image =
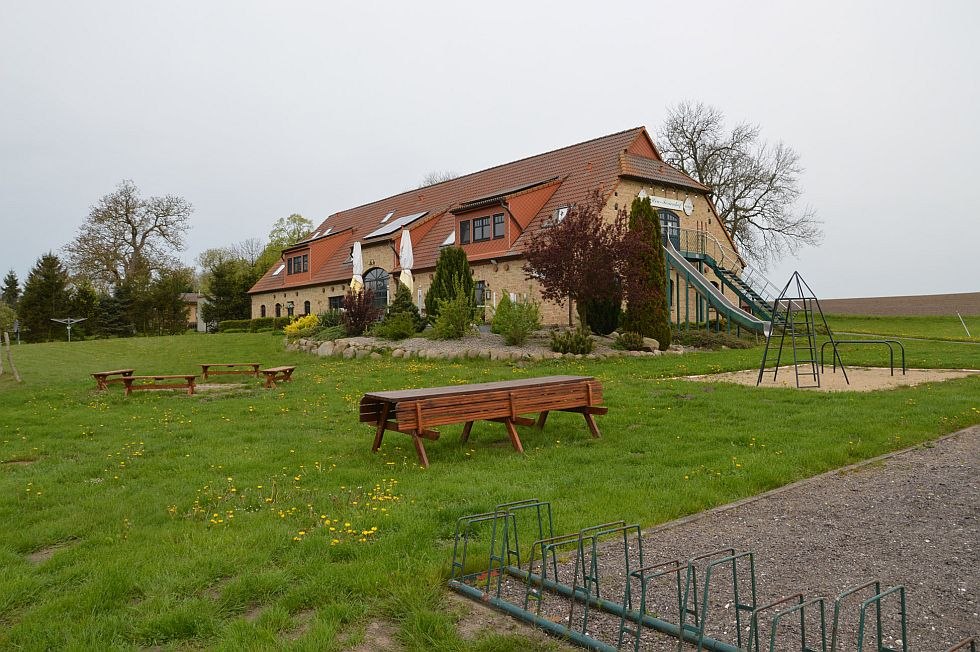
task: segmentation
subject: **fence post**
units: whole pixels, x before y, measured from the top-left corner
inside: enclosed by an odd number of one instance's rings
[[[23,382],[13,362],[11,345],[9,335],[6,331],[3,334],[3,338],[6,345],[7,351],[7,356],[8,362],[15,379],[18,383]]]

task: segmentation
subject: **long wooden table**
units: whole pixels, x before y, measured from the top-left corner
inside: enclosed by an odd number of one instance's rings
[[[443,425],[463,423],[462,441],[467,441],[474,421],[483,420],[504,423],[514,449],[523,453],[523,447],[515,425],[544,425],[550,411],[574,412],[582,414],[593,437],[598,438],[600,434],[593,415],[606,413],[608,409],[602,406],[602,385],[596,378],[581,376],[548,376],[528,379],[416,389],[367,393],[360,400],[360,422],[375,424],[376,430],[372,451],[379,450],[386,429],[411,435],[420,462],[425,468],[429,466],[423,439],[437,440],[440,433],[432,428]],[[538,413],[536,420],[522,415]]]

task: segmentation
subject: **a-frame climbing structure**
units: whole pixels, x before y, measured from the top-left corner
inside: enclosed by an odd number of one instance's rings
[[[820,369],[817,359],[817,331],[816,316],[833,344],[834,355],[844,375],[845,381],[849,384],[846,371],[838,353],[833,334],[826,321],[818,300],[810,287],[798,272],[794,272],[774,302],[771,325],[759,371],[757,385],[761,384],[765,374],[771,371],[774,382],[778,374],[784,347],[791,350],[797,388],[820,388]],[[767,371],[767,363],[775,348],[775,366]],[[778,348],[774,343],[778,337]]]

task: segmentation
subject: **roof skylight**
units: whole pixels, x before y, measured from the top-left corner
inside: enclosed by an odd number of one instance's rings
[[[364,239],[368,239],[385,235],[392,233],[426,215],[428,211],[403,216],[392,220],[380,228],[366,235]]]
[[[454,244],[456,235],[455,230],[452,230],[440,246],[449,246]]]
[[[282,264],[274,271],[272,275],[275,276],[281,273],[285,268],[285,264]]]
[[[394,211],[389,211],[386,215],[381,221],[382,224],[387,223],[390,218],[394,215]]]

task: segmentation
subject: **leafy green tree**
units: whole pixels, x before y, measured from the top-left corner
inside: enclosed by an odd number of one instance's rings
[[[66,338],[66,330],[50,319],[67,317],[70,309],[69,280],[67,272],[57,256],[49,252],[41,257],[30,272],[26,281],[23,294],[18,305],[18,312],[24,339],[35,342]]]
[[[635,249],[625,281],[627,308],[623,323],[625,330],[635,332],[647,337],[656,338],[662,351],[670,346],[671,334],[666,289],[666,267],[661,236],[661,229],[657,212],[652,206],[649,198],[637,198],[632,202],[629,218],[629,228],[640,246]]]
[[[0,290],[0,299],[9,306],[15,309],[21,294],[19,285],[19,281],[13,269],[10,269],[3,280],[2,290]]]
[[[89,215],[75,239],[65,248],[73,272],[88,277],[101,288],[114,287],[135,277],[173,268],[177,265],[174,252],[184,249],[184,240],[193,208],[187,201],[176,195],[144,198],[133,181],[123,180],[114,191],[102,197],[96,205],[91,207]]]
[[[439,314],[441,302],[450,301],[456,298],[458,292],[463,292],[472,304],[474,293],[474,281],[465,252],[460,247],[446,247],[441,250],[436,266],[431,286],[425,296],[425,308],[428,321],[434,323]]]
[[[258,256],[252,262],[258,273],[258,278],[280,260],[282,250],[310,235],[313,229],[313,222],[299,214],[294,213],[286,217],[281,217],[274,223],[269,235],[268,243]],[[237,253],[241,254],[242,244],[232,248]]]
[[[6,303],[0,302],[0,333],[7,332],[13,332],[13,326],[14,322],[17,318],[16,312],[9,306]]]

